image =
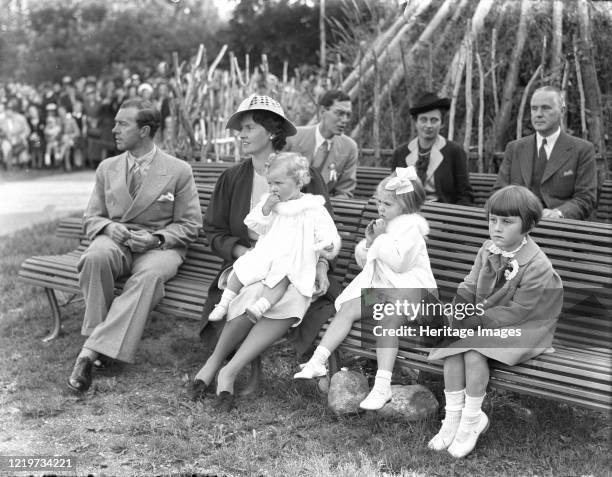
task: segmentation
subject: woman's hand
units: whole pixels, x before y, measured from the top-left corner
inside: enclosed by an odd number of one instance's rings
[[[233,257],[237,259],[238,258],[244,254],[250,249],[238,243],[237,243],[233,246],[232,251],[232,253]]]

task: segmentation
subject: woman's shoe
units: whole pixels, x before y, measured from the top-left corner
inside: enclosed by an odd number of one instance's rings
[[[486,414],[481,411],[480,418],[476,426],[465,428],[467,427],[463,421],[463,416],[455,437],[453,441],[447,450],[453,457],[460,458],[464,457],[470,453],[475,447],[479,436],[487,430],[489,426],[489,420]]]
[[[326,376],[327,372],[325,365],[319,365],[308,361],[302,368],[299,372],[294,374],[294,379],[312,379],[320,377]]]
[[[227,391],[223,391],[218,394],[214,404],[213,403],[214,408],[221,412],[228,412],[235,407],[235,399],[234,394]]]
[[[390,388],[384,389],[385,390],[375,387],[370,391],[370,392],[366,398],[360,403],[359,408],[366,410],[378,410],[385,406],[385,404],[391,400],[392,396],[392,392]]]
[[[79,357],[77,360],[73,369],[72,373],[67,381],[68,388],[71,392],[80,394],[86,392],[90,387],[92,380],[92,369],[93,361],[87,357]],[[71,383],[76,381],[76,385]]]
[[[188,392],[191,400],[195,401],[203,399],[205,394],[210,391],[209,386],[202,380],[198,379],[194,379],[190,384]]]

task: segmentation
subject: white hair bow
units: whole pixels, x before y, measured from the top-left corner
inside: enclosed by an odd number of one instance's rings
[[[385,190],[395,191],[396,194],[402,194],[414,191],[413,183],[410,181],[418,179],[416,171],[412,165],[405,168],[399,167],[395,169],[396,176],[390,179],[385,186]]]

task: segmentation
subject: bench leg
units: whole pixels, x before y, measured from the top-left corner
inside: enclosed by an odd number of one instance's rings
[[[262,366],[261,355],[251,362],[251,373],[248,381],[246,385],[238,394],[242,397],[247,396],[257,391],[259,387],[261,381],[262,373]]]
[[[61,328],[61,316],[56,296],[54,290],[50,288],[44,288],[47,295],[51,309],[52,314],[53,326],[51,331],[49,335],[45,336],[42,340],[44,342],[48,342],[55,339],[59,336]]]

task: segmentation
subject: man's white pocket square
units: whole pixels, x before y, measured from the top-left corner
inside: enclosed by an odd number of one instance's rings
[[[173,202],[174,200],[174,196],[171,192],[167,192],[167,193],[160,195],[158,199],[156,200],[159,202]]]
[[[563,174],[564,178],[566,176],[574,175],[573,170],[566,170],[568,171],[564,171]]]

